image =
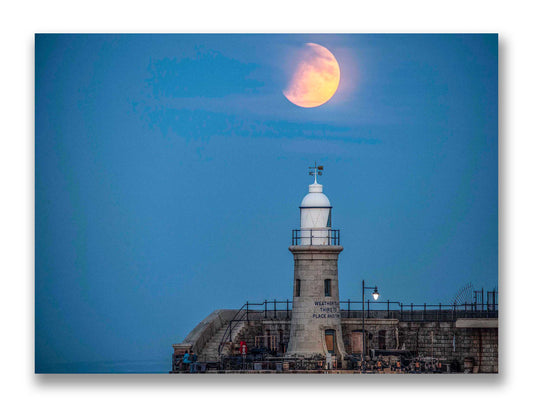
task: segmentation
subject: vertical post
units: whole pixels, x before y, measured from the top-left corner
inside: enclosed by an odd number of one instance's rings
[[[423,321],[425,321],[426,317],[426,303],[424,303],[423,316]]]
[[[401,303],[400,306],[400,318],[402,321],[403,317],[403,303]]]
[[[267,314],[267,301],[265,298],[264,303],[264,316],[266,320]]]
[[[454,301],[453,307],[452,320],[455,320],[456,312],[456,304]]]
[[[274,319],[277,319],[277,315],[276,304],[276,301],[278,300],[274,299]]]
[[[348,299],[348,318],[350,318],[350,299]]]
[[[249,321],[249,304],[247,300],[246,305],[246,319],[248,323]]]
[[[369,314],[370,308],[370,302],[371,301],[367,300],[367,318],[370,318],[370,312]]]
[[[391,317],[390,316],[390,306],[389,301],[391,300],[387,300],[387,318]]]
[[[412,322],[413,318],[413,303],[411,303],[410,310],[410,319]]]
[[[287,298],[286,303],[286,318],[288,321],[289,317],[289,301]]]
[[[439,303],[439,310],[438,317],[438,321],[440,321],[441,309],[441,303]]]
[[[363,345],[361,362],[362,372],[366,371],[365,370],[365,364],[366,344],[366,338],[364,320],[364,279],[362,282],[362,327]]]

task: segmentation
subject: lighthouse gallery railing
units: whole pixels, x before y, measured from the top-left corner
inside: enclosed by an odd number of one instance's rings
[[[316,245],[322,245],[335,246],[340,245],[340,229],[335,229],[320,228],[316,229],[292,229],[292,245],[313,245],[313,238]]]

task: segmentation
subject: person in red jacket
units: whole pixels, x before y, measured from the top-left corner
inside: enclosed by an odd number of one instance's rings
[[[245,341],[241,341],[240,343],[239,352],[242,355],[246,355],[247,353],[247,346]]]

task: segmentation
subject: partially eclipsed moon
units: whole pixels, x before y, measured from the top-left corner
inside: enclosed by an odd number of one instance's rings
[[[330,100],[335,93],[338,87],[340,79],[340,69],[337,61],[332,53],[324,47],[313,43],[306,43],[302,55],[293,73],[287,88],[283,92],[286,98],[294,104],[303,107],[308,108],[320,106]]]

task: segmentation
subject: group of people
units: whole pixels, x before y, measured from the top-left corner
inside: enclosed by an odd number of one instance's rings
[[[182,372],[198,373],[199,367],[199,363],[197,363],[197,356],[192,349],[186,351],[181,359],[177,358],[175,360],[178,370]],[[245,341],[240,341],[239,352],[243,358],[243,364],[245,356],[249,352]],[[200,369],[202,372],[205,370],[205,366],[202,364]]]
[[[190,354],[187,350],[183,357],[182,362],[181,360],[183,370],[186,371],[188,370],[191,373],[196,373],[197,371],[197,355],[191,349]]]

